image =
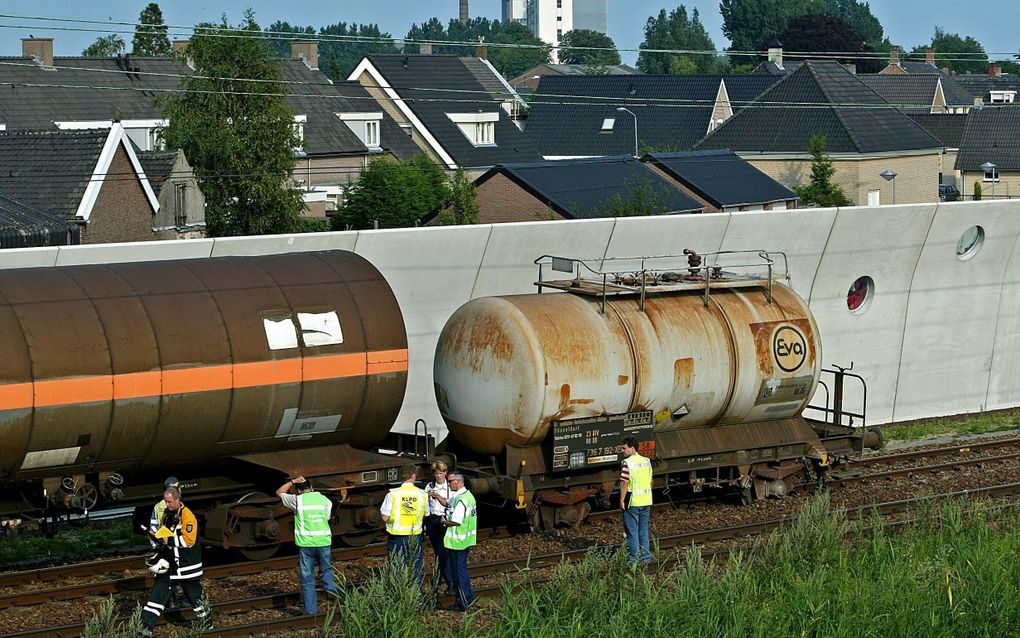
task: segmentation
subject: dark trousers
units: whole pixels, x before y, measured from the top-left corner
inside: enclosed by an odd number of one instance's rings
[[[469,548],[462,550],[447,549],[448,560],[450,567],[450,572],[453,578],[453,586],[455,590],[455,609],[464,610],[474,602],[475,598],[471,587],[470,578],[468,571],[468,558]]]
[[[204,621],[209,613],[202,603],[203,592],[200,578],[171,581],[169,574],[163,574],[155,577],[154,583],[147,602],[143,608],[141,619],[142,625],[150,629],[154,628],[158,618],[162,615],[171,596],[174,583],[179,583],[188,602],[192,607],[197,621]]]
[[[441,516],[430,516],[425,518],[425,531],[436,556],[436,573],[434,577],[434,586],[436,590],[441,583],[445,583],[449,589],[453,589],[453,581],[450,571],[447,551],[444,545],[446,529]]]
[[[416,535],[389,535],[387,542],[388,559],[395,560],[413,567],[415,581],[420,584],[423,564],[423,541],[422,534]]]

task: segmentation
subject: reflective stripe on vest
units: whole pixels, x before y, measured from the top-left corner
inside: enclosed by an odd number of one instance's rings
[[[635,453],[625,459],[629,475],[628,490],[631,495],[629,505],[634,506],[652,505],[652,469],[649,459]]]
[[[425,513],[426,499],[426,493],[412,484],[403,484],[398,488],[390,490],[391,506],[389,517],[386,523],[387,532],[392,535],[402,536],[409,535],[416,535],[422,533],[422,524]]]
[[[444,537],[444,547],[453,550],[464,550],[476,544],[477,528],[477,515],[476,500],[471,492],[467,491],[451,499],[449,510],[453,514],[458,506],[464,506],[464,518],[459,525],[447,527],[446,533]]]
[[[320,493],[312,491],[297,495],[297,507],[295,511],[295,529],[294,534],[295,544],[300,547],[323,547],[331,545],[332,535],[329,523],[329,512],[331,508],[331,503],[328,498]]]

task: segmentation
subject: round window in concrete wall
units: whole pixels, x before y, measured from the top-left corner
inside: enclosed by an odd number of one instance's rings
[[[956,248],[956,254],[958,259],[963,260],[967,260],[975,256],[983,243],[985,233],[982,227],[976,225],[969,228],[961,235]]]
[[[868,276],[863,276],[855,280],[848,290],[847,297],[847,305],[849,310],[854,314],[860,314],[867,310],[870,305],[874,292],[874,282],[872,278]]]

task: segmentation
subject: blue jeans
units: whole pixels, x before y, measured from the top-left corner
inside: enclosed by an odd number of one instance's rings
[[[623,512],[623,516],[630,564],[638,562],[639,546],[641,551],[641,562],[646,563],[651,561],[652,557],[650,550],[649,531],[649,518],[651,506],[628,506]]]
[[[336,593],[333,577],[333,572],[331,564],[331,549],[328,545],[323,547],[299,547],[299,571],[300,575],[302,604],[306,615],[314,615],[317,611],[317,604],[314,569],[317,563],[319,569],[319,573],[324,587],[327,592]]]
[[[447,549],[447,556],[455,592],[455,609],[464,610],[475,601],[468,571],[468,558],[469,548],[462,550]]]
[[[423,568],[423,537],[421,533],[417,535],[388,535],[387,550],[389,559],[397,560],[409,566],[413,564],[415,582],[420,582]]]

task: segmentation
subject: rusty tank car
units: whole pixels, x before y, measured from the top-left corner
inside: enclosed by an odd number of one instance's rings
[[[159,481],[168,474],[182,477],[189,505],[200,505],[208,543],[247,548],[272,545],[291,536],[275,500],[262,498],[295,468],[347,497],[334,522],[335,532],[356,535],[378,526],[372,498],[359,496],[359,489],[383,489],[401,460],[367,452],[387,439],[401,405],[407,380],[407,340],[400,308],[386,280],[366,259],[345,250],[308,253],[0,270],[0,337],[7,351],[0,361],[0,421],[4,443],[0,450],[0,477],[7,513],[36,508],[83,510],[155,498],[147,480]],[[247,494],[242,505],[226,501]]]
[[[797,472],[823,473],[831,454],[859,445],[849,430],[818,432],[801,415],[819,384],[821,347],[817,326],[807,304],[784,283],[772,257],[763,252],[714,254],[714,260],[735,262],[731,270],[703,264],[702,257],[688,250],[686,267],[677,268],[677,258],[630,258],[631,270],[610,270],[611,264],[552,257],[540,259],[539,288],[560,292],[480,298],[466,303],[449,319],[439,339],[433,368],[437,402],[453,438],[446,446],[465,464],[478,463],[473,490],[498,495],[528,509],[534,526],[577,523],[595,504],[607,502],[619,471],[621,437],[637,435],[642,453],[652,458],[657,487],[736,486],[746,499],[787,492]],[[574,274],[566,280],[543,280],[544,268]]]

